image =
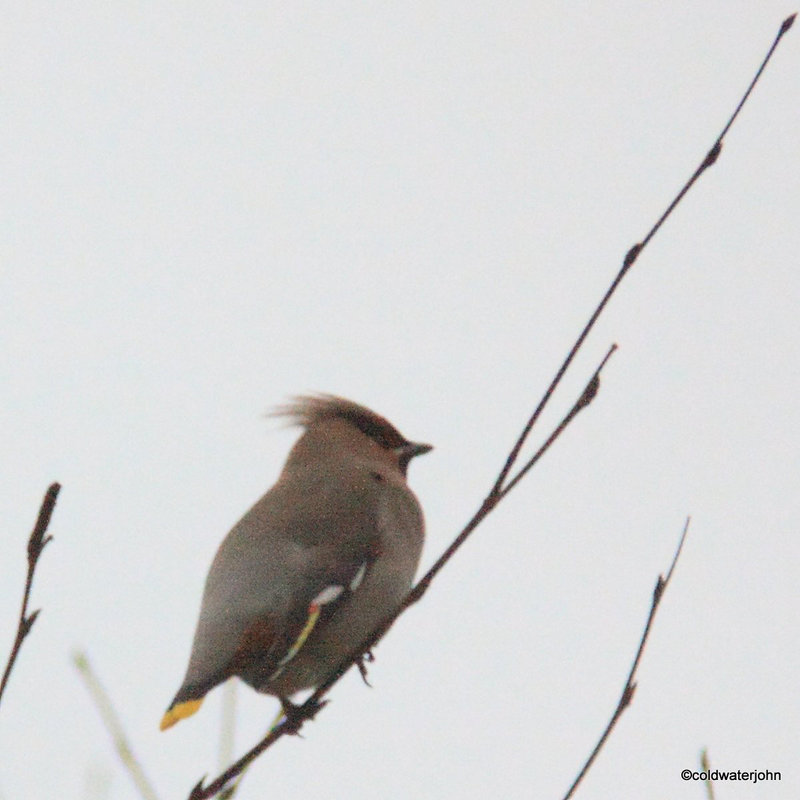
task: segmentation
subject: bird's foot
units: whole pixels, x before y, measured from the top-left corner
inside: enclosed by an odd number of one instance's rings
[[[363,681],[368,687],[372,688],[367,676],[368,676],[367,663],[374,663],[375,658],[371,650],[367,650],[364,654],[359,657],[355,662],[358,668],[360,674]]]
[[[299,705],[292,703],[287,697],[280,697],[282,711],[282,715],[285,721],[282,723],[285,727],[285,732],[290,735],[299,735],[300,729],[305,721],[313,719],[316,715],[329,701],[325,700],[319,701],[315,700],[313,701],[309,700]]]

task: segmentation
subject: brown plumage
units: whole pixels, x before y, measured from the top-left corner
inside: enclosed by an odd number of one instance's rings
[[[277,482],[232,529],[219,548],[208,575],[187,674],[162,721],[162,730],[195,711],[208,690],[235,674],[258,690],[285,698],[302,689],[314,687],[397,607],[410,588],[421,551],[424,527],[421,509],[405,478],[410,458],[429,451],[431,446],[410,442],[385,418],[349,400],[329,395],[300,396],[274,412],[305,428],[292,449]]]

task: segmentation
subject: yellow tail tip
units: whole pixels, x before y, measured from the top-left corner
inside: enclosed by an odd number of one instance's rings
[[[171,727],[179,721],[192,715],[198,711],[203,702],[203,698],[195,700],[191,700],[179,703],[169,708],[162,718],[160,724],[160,730],[163,731]]]

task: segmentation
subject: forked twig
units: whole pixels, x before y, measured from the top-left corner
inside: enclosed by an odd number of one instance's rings
[[[340,664],[303,704],[296,707],[291,717],[276,727],[247,753],[205,787],[202,778],[191,792],[189,800],[204,800],[217,794],[265,750],[286,733],[296,732],[305,721],[313,718],[324,704],[323,697],[329,690],[359,659],[361,654],[378,642],[401,613],[421,598],[433,579],[474,530],[531,468],[580,411],[590,403],[599,388],[599,373],[614,348],[613,346],[590,380],[581,396],[541,448],[513,477],[509,478],[530,433],[581,347],[622,280],[643,250],[703,173],[716,162],[721,152],[723,140],[753,90],[782,37],[794,23],[795,14],[782,22],[780,30],[758,70],[732,115],[699,166],[644,238],[627,251],[620,269],[573,345],[512,448],[493,486],[469,522],[428,572],[415,586],[399,609],[392,615],[354,652]],[[630,702],[633,691],[632,677],[638,665],[656,607],[674,567],[674,561],[666,578],[657,584],[650,616],[621,704],[604,735],[570,791],[578,784],[613,727],[622,709]]]
[[[47,490],[42,501],[36,522],[28,541],[27,550],[28,569],[16,635],[0,685],[0,702],[7,685],[13,668],[24,640],[29,633],[38,616],[40,609],[35,610],[29,616],[27,609],[35,571],[40,557],[45,547],[53,537],[46,534],[61,486],[57,483],[53,483]]]
[[[679,543],[666,576],[659,575],[655,586],[648,616],[640,642],[620,698],[611,718],[591,753],[562,800],[569,800],[586,774],[609,737],[619,719],[632,700],[636,687],[635,677],[649,636],[654,618],[664,593],[670,581],[684,544],[691,519],[687,517]]]
[[[286,718],[282,723],[272,728],[263,739],[207,786],[203,786],[203,779],[196,785],[189,796],[189,800],[202,800],[213,797],[224,790],[232,780],[241,774],[249,764],[283,735],[296,732],[302,723],[314,717],[327,702],[322,698],[355,663],[383,637],[400,614],[421,598],[433,579],[467,537],[501,500],[503,495],[490,494],[460,534],[411,591],[399,609],[387,618],[375,631],[338,665],[305,702],[295,708],[291,719]],[[613,345],[595,371],[578,399],[553,432],[532,458],[533,463],[542,456],[575,417],[579,411],[588,406],[597,393],[599,386],[599,373],[617,346]]]
[[[641,253],[703,173],[716,162],[721,152],[723,140],[739,114],[761,76],[783,36],[793,25],[796,13],[784,19],[776,37],[756,73],[733,113],[701,163],[643,239],[631,247],[624,258],[621,268],[575,342],[511,450],[507,460],[496,481],[493,492],[500,491],[519,454],[529,434],[600,315],[630,268]]]
[[[614,344],[610,348],[590,379],[580,396],[558,425],[520,471],[518,475],[505,486],[497,491],[497,483],[486,497],[478,510],[456,538],[423,577],[419,580],[389,624],[406,608],[421,599],[433,579],[472,532],[508,493],[518,481],[544,454],[574,419],[579,412],[588,406],[597,394],[600,384],[600,373],[610,357],[618,347]]]

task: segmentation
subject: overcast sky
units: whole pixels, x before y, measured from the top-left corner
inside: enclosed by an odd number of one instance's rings
[[[100,3],[5,3],[0,38],[2,124],[0,128],[0,428],[0,659],[13,639],[25,568],[25,542],[46,485],[57,479],[63,487],[31,602],[44,609],[22,653],[0,710],[0,798],[137,799],[69,658],[75,648],[87,649],[161,798],[183,798],[202,775],[216,773],[221,689],[211,695],[198,715],[163,734],[157,723],[183,677],[206,570],[223,534],[273,482],[296,435],[262,414],[293,394],[314,390],[343,394],[388,416],[406,436],[437,446],[409,470],[428,522],[423,568],[437,557],[480,503],[515,437],[632,243],[640,239],[715,140],[785,17],[796,8],[773,0],[651,3]],[[718,769],[779,769],[781,783],[718,785],[720,799],[797,798],[800,705],[798,422],[800,277],[800,31],[792,30],[728,138],[721,157],[641,256],[555,398],[532,447],[565,412],[612,341],[618,343],[598,398],[442,573],[420,606],[405,615],[375,652],[370,690],[350,674],[302,739],[285,739],[258,761],[242,786],[240,798],[556,798],[562,796],[614,708],[646,617],[656,576],[668,567],[687,513],[693,517],[690,535],[646,651],[635,699],[578,796],[704,798],[703,785],[680,780],[705,746]],[[256,742],[276,710],[276,701],[240,687],[236,752]]]

